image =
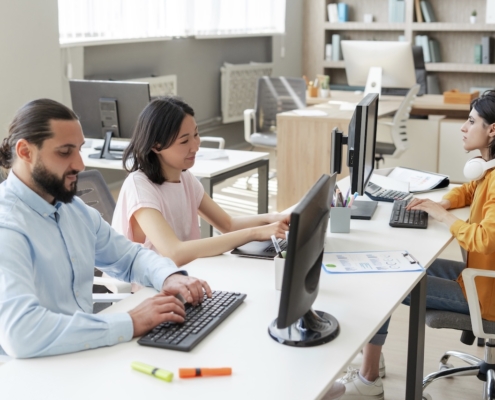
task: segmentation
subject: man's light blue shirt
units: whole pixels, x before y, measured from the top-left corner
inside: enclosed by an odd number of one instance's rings
[[[133,325],[129,313],[93,315],[92,289],[95,266],[112,277],[128,282],[136,282],[160,290],[165,279],[171,274],[179,272],[172,261],[129,241],[110,227],[95,209],[88,207],[77,197],[70,203],[50,204],[29,188],[11,172],[6,180],[0,186],[0,351],[19,358],[52,355],[111,345],[130,340],[133,335]]]

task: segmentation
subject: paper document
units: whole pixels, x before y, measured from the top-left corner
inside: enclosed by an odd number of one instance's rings
[[[200,148],[198,152],[196,154],[196,159],[199,160],[211,160],[224,158],[228,158],[228,155],[226,151],[222,149],[218,149]]]
[[[323,268],[326,273],[365,273],[421,271],[424,269],[415,258],[406,251],[370,251],[368,252],[325,252],[323,256]]]
[[[448,176],[424,171],[401,167],[395,167],[388,176],[389,177],[397,180],[404,181],[409,183],[409,191],[413,193],[425,192],[446,187],[450,184]]]
[[[293,110],[294,113],[301,116],[326,116],[329,115],[325,112],[320,110],[310,109],[301,109],[299,110]]]

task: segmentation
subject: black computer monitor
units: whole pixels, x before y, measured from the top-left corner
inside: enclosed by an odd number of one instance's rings
[[[347,143],[348,151],[347,163],[350,173],[350,194],[357,193],[363,195],[371,177],[374,169],[379,96],[375,92],[365,96],[357,105],[349,125],[348,136],[344,136],[342,131],[335,127],[332,132],[332,145],[331,168],[332,173],[340,173],[342,168],[342,146]],[[376,203],[366,202],[354,202],[351,217],[355,219],[371,219],[376,207]]]
[[[73,111],[78,115],[85,137],[90,138],[101,138],[105,140],[100,153],[90,155],[91,158],[122,159],[122,157],[110,153],[110,143],[112,137],[131,139],[139,115],[150,101],[149,84],[144,82],[95,81],[87,80],[70,80],[70,87]]]
[[[318,295],[319,281],[322,263],[324,244],[330,210],[330,206],[336,179],[336,173],[331,176],[324,174],[308,192],[292,212],[290,222],[290,227],[278,317],[270,325],[268,330],[271,337],[280,343],[292,346],[303,347],[315,346],[326,343],[334,339],[339,334],[339,325],[335,317],[322,311],[313,311],[312,305]]]

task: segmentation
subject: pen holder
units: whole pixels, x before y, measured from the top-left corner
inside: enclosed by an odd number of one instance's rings
[[[351,208],[345,207],[332,207],[330,214],[330,232],[335,233],[350,233]]]
[[[285,263],[285,259],[278,256],[277,255],[274,259],[275,267],[275,286],[276,290],[281,290],[282,286],[283,278]]]

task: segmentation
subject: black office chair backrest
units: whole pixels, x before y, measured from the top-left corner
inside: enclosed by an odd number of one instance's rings
[[[84,202],[86,204],[98,210],[104,220],[111,224],[114,210],[116,204],[110,191],[103,178],[102,174],[97,170],[90,170],[79,173],[78,177],[77,194]]]
[[[276,129],[276,114],[287,111],[306,107],[306,83],[304,79],[300,78],[272,77],[264,76],[258,79],[255,108],[256,112],[256,132],[274,132]]]
[[[423,46],[412,46],[414,64],[416,76],[416,82],[420,85],[420,89],[417,95],[421,96],[422,95],[428,93],[427,88],[427,74],[425,66],[423,50]]]

